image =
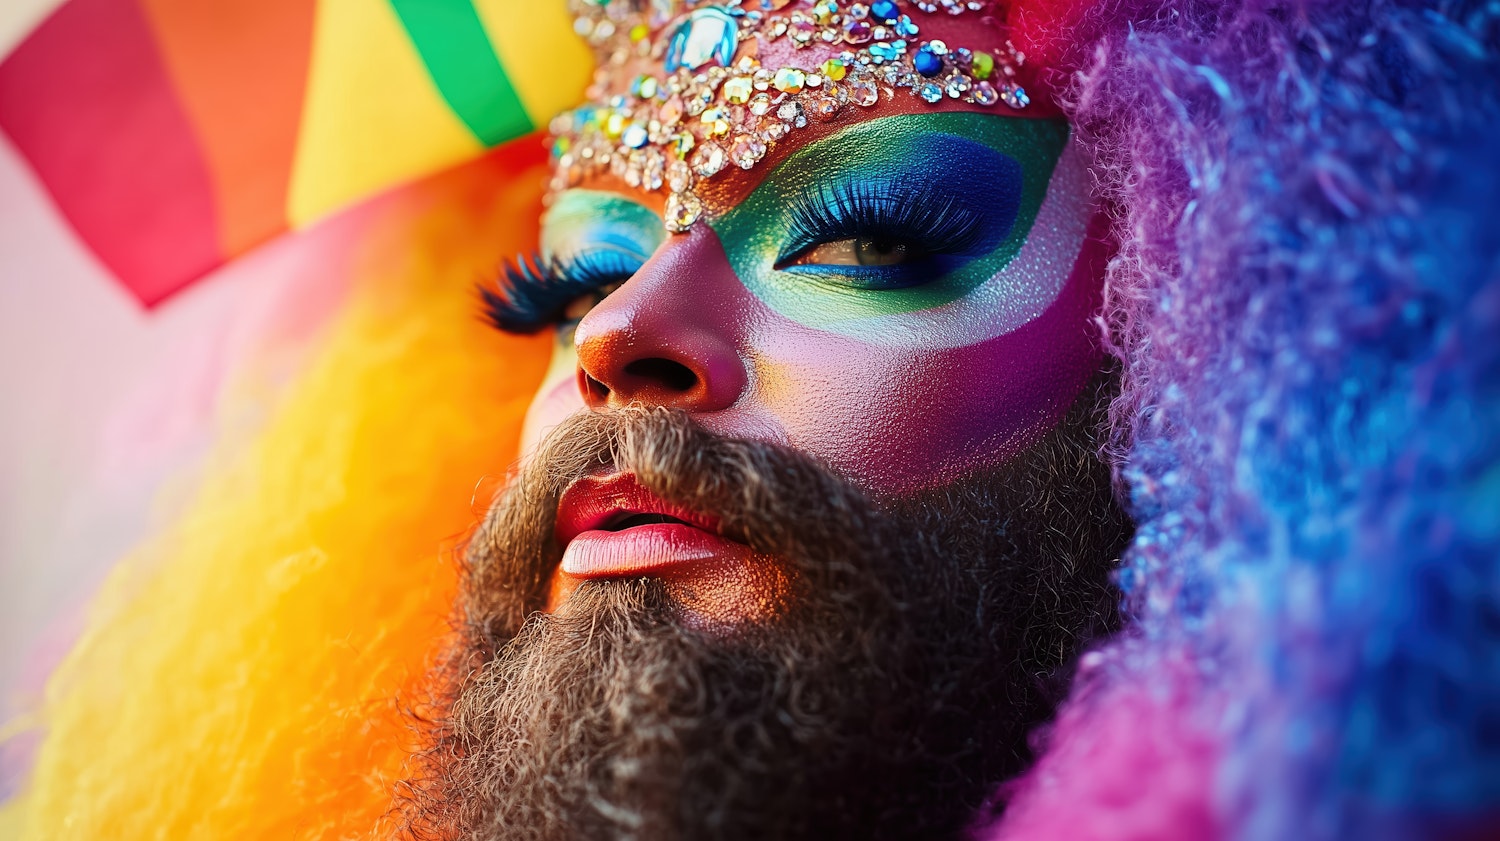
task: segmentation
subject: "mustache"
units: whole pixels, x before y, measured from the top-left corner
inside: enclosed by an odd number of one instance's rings
[[[520,469],[474,537],[466,557],[467,597],[462,609],[469,621],[497,627],[493,631],[515,633],[527,615],[543,607],[549,582],[564,552],[554,536],[559,499],[570,484],[586,476],[612,471],[633,473],[639,484],[665,501],[717,519],[721,535],[778,558],[799,559],[818,568],[798,570],[827,587],[857,571],[843,559],[873,556],[902,541],[889,533],[889,521],[866,493],[808,455],[779,444],[720,436],[705,430],[682,411],[660,407],[627,407],[613,411],[575,413],[550,431]]]

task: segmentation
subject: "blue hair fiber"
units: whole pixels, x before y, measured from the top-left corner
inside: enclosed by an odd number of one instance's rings
[[[1123,367],[1123,391],[1111,410],[1113,456],[1140,528],[1120,575],[1139,650],[1190,651],[1222,746],[1213,799],[1231,835],[1248,839],[1400,839],[1471,830],[1500,815],[1500,2],[1245,0],[1231,3],[1167,2],[1129,10],[1129,29],[1104,30],[1068,95],[1072,117],[1096,150],[1098,179],[1114,208],[1121,251],[1108,272],[1104,328]],[[1110,681],[1150,681],[1153,664],[1121,657]]]

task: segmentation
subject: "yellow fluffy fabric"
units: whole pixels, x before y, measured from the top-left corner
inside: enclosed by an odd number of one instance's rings
[[[352,272],[351,297],[301,374],[251,441],[225,439],[190,505],[166,532],[121,564],[101,592],[85,634],[51,681],[40,723],[47,732],[24,794],[6,807],[0,835],[30,839],[341,838],[378,836],[412,739],[402,710],[419,699],[418,681],[444,633],[455,576],[452,554],[476,519],[475,482],[504,473],[512,461],[522,412],[546,364],[547,341],[505,338],[480,321],[473,287],[499,260],[532,244],[543,170],[539,142],[531,139],[358,211],[361,246],[342,270]]]

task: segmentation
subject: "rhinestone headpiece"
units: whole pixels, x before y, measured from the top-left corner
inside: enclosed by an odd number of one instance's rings
[[[849,2],[841,0],[570,0],[577,33],[595,47],[599,60],[588,103],[553,120],[554,192],[606,171],[646,191],[668,190],[664,222],[671,232],[687,231],[703,211],[694,187],[732,165],[749,170],[761,161],[780,139],[814,121],[831,121],[851,105],[866,109],[904,89],[931,106],[950,99],[987,106],[1027,107],[1030,99],[1015,77],[1025,58],[1008,42],[952,48],[940,40],[921,40],[920,30],[900,1]],[[819,45],[840,51],[814,68],[762,64],[758,55],[790,54]],[[992,0],[914,0],[921,13],[989,14]],[[630,75],[631,67],[651,71]]]

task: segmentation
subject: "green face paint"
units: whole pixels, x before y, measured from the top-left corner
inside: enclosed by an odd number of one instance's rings
[[[1006,269],[1027,242],[1069,135],[1065,121],[997,117],[985,114],[953,112],[894,116],[858,124],[797,151],[781,164],[743,202],[710,221],[738,277],[757,297],[782,314],[807,326],[825,329],[850,321],[927,310],[955,302]],[[797,252],[815,244],[873,235],[936,246],[926,256],[893,272],[862,267],[788,265]]]
[[[642,265],[661,244],[665,237],[660,218],[655,211],[615,193],[575,189],[562,192],[543,217],[541,233],[541,253],[548,260],[571,264],[602,252],[611,253]]]

